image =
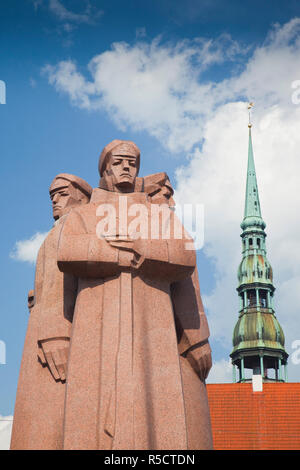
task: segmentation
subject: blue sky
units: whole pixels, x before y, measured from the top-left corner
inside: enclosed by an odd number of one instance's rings
[[[238,300],[235,292],[237,267],[240,259],[240,227],[243,211],[247,153],[247,100],[255,100],[253,141],[263,216],[267,224],[269,258],[274,270],[277,289],[277,315],[286,332],[288,352],[293,353],[292,343],[300,337],[297,308],[299,285],[298,189],[299,107],[291,101],[291,83],[300,78],[299,57],[300,50],[299,1],[195,1],[153,0],[149,1],[11,0],[0,4],[0,80],[6,81],[6,105],[0,105],[0,136],[2,211],[2,226],[0,252],[2,271],[2,303],[0,327],[0,339],[6,343],[7,364],[0,366],[0,415],[11,415],[13,411],[19,369],[28,316],[26,304],[27,291],[33,287],[34,266],[23,242],[50,229],[53,223],[47,189],[56,173],[67,172],[81,176],[94,186],[98,183],[97,162],[102,148],[115,137],[134,140],[142,151],[141,175],[166,170],[177,190],[177,200],[205,204],[205,247],[197,253],[200,283],[212,331],[213,358],[216,364],[213,381],[230,380],[231,374],[227,364],[232,330],[238,314]],[[291,365],[291,380],[300,381],[299,365]]]

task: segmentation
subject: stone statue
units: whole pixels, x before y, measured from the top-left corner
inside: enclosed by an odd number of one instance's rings
[[[151,203],[160,204],[168,204],[170,208],[175,208],[175,203],[172,197],[174,193],[173,189],[168,176],[165,172],[157,173],[158,174],[149,175],[143,178],[144,190],[149,196]]]
[[[17,392],[11,449],[210,449],[212,445],[209,411],[205,383],[211,364],[211,353],[208,341],[209,331],[201,300],[194,251],[184,247],[192,242],[184,230],[181,238],[175,237],[175,227],[182,228],[174,212],[173,189],[166,172],[138,178],[140,151],[133,142],[115,140],[105,147],[99,159],[100,185],[94,191],[82,178],[60,173],[54,180],[50,188],[55,224],[39,251],[36,269],[35,289],[28,294],[28,306],[31,312],[25,343]],[[154,227],[157,233],[139,237],[137,228],[152,226],[152,208],[160,209]],[[161,236],[166,226],[171,227],[169,236]],[[113,221],[107,216],[107,211],[113,213]]]
[[[31,312],[28,325],[22,360],[17,393],[11,443],[11,449],[62,449],[63,415],[65,388],[66,370],[73,314],[77,288],[77,278],[71,275],[60,272],[57,266],[57,246],[61,225],[67,214],[72,208],[88,202],[92,191],[91,187],[82,179],[76,176],[67,174],[59,174],[54,179],[50,187],[50,195],[53,207],[54,226],[47,236],[39,251],[37,259],[34,291],[29,292],[28,305]]]
[[[140,151],[133,142],[115,140],[105,147],[99,159],[100,185],[92,193],[90,203],[73,208],[65,219],[60,232],[57,255],[59,269],[78,283],[70,297],[75,303],[71,345],[68,357],[68,364],[62,445],[63,449],[212,449],[212,442],[209,411],[205,385],[205,380],[211,366],[211,356],[208,341],[209,332],[200,296],[196,265],[195,250],[185,248],[191,245],[191,240],[182,227],[174,212],[173,191],[166,173],[139,178]],[[47,350],[43,346],[44,334],[38,337],[46,357]],[[64,378],[65,368],[57,367],[59,377]],[[153,213],[157,215],[154,226],[155,237],[152,232]],[[162,202],[168,208],[157,212]],[[65,336],[58,332],[55,337]],[[183,236],[178,237],[179,228]]]

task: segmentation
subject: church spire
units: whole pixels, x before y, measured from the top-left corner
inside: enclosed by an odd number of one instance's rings
[[[246,192],[245,203],[244,218],[251,217],[261,217],[261,213],[257,182],[256,175],[254,160],[253,151],[251,129],[252,125],[249,123],[249,133],[248,156],[247,181],[246,186]]]
[[[259,197],[254,158],[253,151],[251,127],[252,129],[251,116],[251,110],[254,105],[253,103],[248,104],[249,118],[249,122],[248,126],[249,130],[248,155],[247,177],[246,186],[245,202],[244,217],[241,227],[244,230],[251,230],[255,227],[259,230],[264,230],[266,225],[262,218]]]
[[[238,271],[238,279],[239,283],[237,289],[240,301],[239,317],[233,333],[233,350],[230,354],[235,371],[237,366],[239,371],[239,381],[244,382],[250,379],[246,377],[245,369],[251,369],[253,374],[261,375],[264,381],[284,381],[282,373],[282,365],[286,366],[288,355],[285,350],[284,345],[285,341],[282,329],[275,315],[273,299],[275,290],[273,283],[273,275],[272,268],[266,256],[266,234],[264,230],[266,225],[261,216],[261,212],[258,191],[253,153],[251,129],[252,125],[249,118],[249,131],[248,162],[244,217],[241,225],[242,231],[242,259]],[[273,369],[274,373],[273,377],[269,375],[268,369]]]

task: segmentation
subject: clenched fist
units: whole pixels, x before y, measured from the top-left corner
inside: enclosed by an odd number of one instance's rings
[[[65,381],[67,373],[67,365],[69,350],[69,345],[70,341],[69,338],[52,338],[40,341],[39,345],[41,350],[38,355],[42,363],[48,365],[49,369],[55,380]]]
[[[204,341],[206,342],[201,343],[196,347],[192,348],[187,352],[186,357],[195,371],[202,381],[206,379],[212,366],[212,362],[211,349],[208,341]]]

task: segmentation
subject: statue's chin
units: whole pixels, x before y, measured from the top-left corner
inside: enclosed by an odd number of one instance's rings
[[[121,182],[115,185],[118,191],[121,192],[126,193],[135,191],[134,190],[134,184],[130,182],[126,181],[122,182]]]

